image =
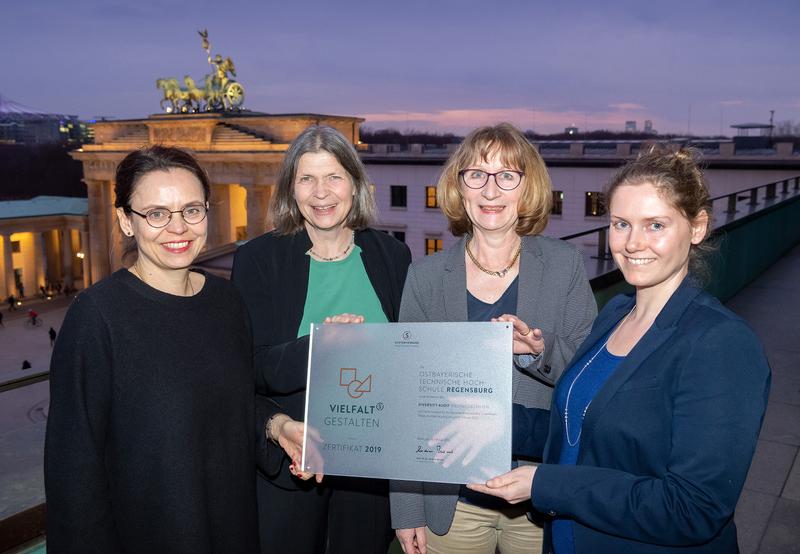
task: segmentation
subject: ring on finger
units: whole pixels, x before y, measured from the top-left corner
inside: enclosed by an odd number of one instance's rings
[[[532,328],[528,327],[525,333],[520,333],[521,336],[528,336],[530,333]]]

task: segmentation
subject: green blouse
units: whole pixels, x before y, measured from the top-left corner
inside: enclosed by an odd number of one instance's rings
[[[302,319],[297,332],[297,338],[309,334],[311,323],[321,323],[326,317],[346,313],[363,315],[366,323],[384,323],[388,321],[366,272],[361,256],[361,248],[355,244],[348,257],[342,260],[322,262],[311,257],[307,292]]]

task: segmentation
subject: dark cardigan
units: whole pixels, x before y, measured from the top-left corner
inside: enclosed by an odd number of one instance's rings
[[[306,253],[312,246],[308,233],[304,230],[292,235],[281,235],[271,232],[250,241],[237,250],[231,279],[244,298],[252,322],[255,367],[257,392],[270,398],[281,406],[281,411],[298,420],[303,420],[307,368],[308,336],[297,339],[297,332],[302,318],[307,293],[310,259]],[[370,228],[355,233],[355,242],[362,250],[361,255],[367,274],[389,322],[397,321],[404,282],[411,257],[407,246],[385,233]],[[297,489],[296,481],[291,478],[282,450],[270,443],[263,434],[259,450],[258,465],[267,478],[284,488]]]

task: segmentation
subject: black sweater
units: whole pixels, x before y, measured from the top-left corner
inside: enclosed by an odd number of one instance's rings
[[[48,552],[246,553],[258,551],[254,478],[253,389],[250,334],[241,298],[227,281],[207,274],[204,288],[192,297],[173,296],[151,288],[123,269],[79,294],[68,311],[53,352],[50,380],[51,395],[45,450]]]
[[[297,338],[298,328],[302,320],[308,287],[310,260],[306,252],[313,246],[305,230],[285,237],[271,232],[250,241],[238,249],[234,260],[232,280],[241,293],[250,314],[254,345],[254,360],[257,391],[281,405],[282,411],[297,420],[303,420],[307,368],[308,336]],[[389,322],[397,321],[404,282],[411,257],[407,246],[385,233],[371,229],[355,232],[355,242],[362,250],[361,254],[366,272]],[[257,462],[262,472],[277,485],[288,489],[297,489],[297,482],[291,478],[281,450],[262,436]]]

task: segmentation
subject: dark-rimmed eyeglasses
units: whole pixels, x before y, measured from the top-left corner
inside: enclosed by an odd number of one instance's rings
[[[524,174],[523,172],[514,170],[505,170],[495,173],[491,173],[478,169],[465,169],[458,172],[460,177],[465,186],[472,189],[481,189],[487,184],[490,177],[494,177],[495,182],[500,189],[507,191],[513,190],[518,187]]]
[[[150,226],[156,228],[162,228],[168,225],[171,220],[173,214],[180,213],[185,222],[192,225],[197,224],[204,220],[210,207],[203,205],[192,205],[186,207],[181,210],[171,211],[164,208],[158,208],[152,209],[144,213],[137,212],[128,206],[127,211],[135,214],[145,219]]]

